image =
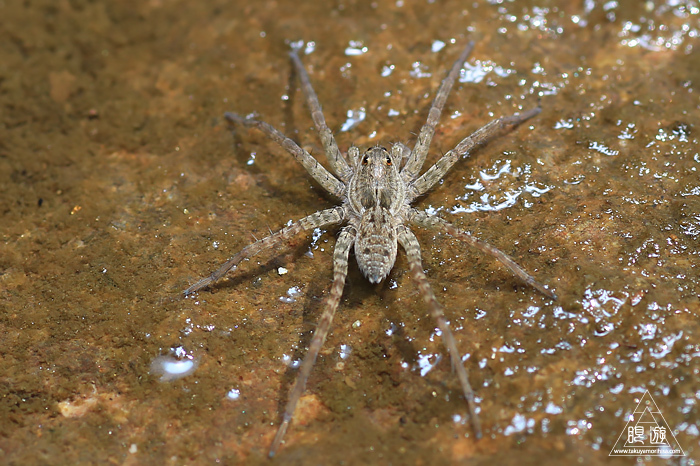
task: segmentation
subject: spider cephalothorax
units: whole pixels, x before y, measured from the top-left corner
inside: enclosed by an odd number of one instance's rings
[[[349,151],[354,170],[348,182],[348,196],[344,205],[348,211],[348,223],[354,227],[357,234],[355,240],[354,248],[359,269],[371,283],[378,283],[386,277],[393,267],[397,252],[397,227],[402,221],[407,211],[408,205],[405,201],[405,189],[399,170],[402,154],[400,145],[394,144],[390,152],[381,146],[374,147],[361,154],[354,148]]]

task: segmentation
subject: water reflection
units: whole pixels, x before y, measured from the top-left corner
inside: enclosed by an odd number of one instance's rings
[[[345,132],[349,131],[354,128],[366,119],[366,111],[364,107],[360,107],[356,109],[350,109],[346,111],[347,119],[342,125],[340,129],[341,132]]]
[[[535,418],[527,418],[521,414],[516,414],[511,421],[511,422],[503,431],[503,435],[509,436],[515,433],[518,433],[526,431],[531,434],[534,430],[535,424]]]
[[[359,56],[364,54],[368,52],[369,48],[363,45],[362,41],[351,40],[348,46],[345,50],[345,56]]]
[[[531,164],[525,164],[521,166],[514,166],[511,159],[499,159],[494,162],[491,168],[480,171],[478,180],[473,181],[465,185],[467,192],[462,196],[456,198],[457,201],[472,201],[465,205],[460,202],[448,211],[452,214],[469,213],[481,211],[497,211],[513,207],[521,198],[524,207],[531,207],[533,201],[529,198],[537,198],[550,191],[555,186],[545,184],[537,180],[533,180],[533,169]],[[512,187],[503,189],[495,182],[506,184]],[[471,200],[472,195],[477,193],[481,193],[478,200]],[[496,192],[487,192],[489,189]]]
[[[427,375],[439,362],[442,358],[440,354],[419,354],[417,360],[417,365],[420,370],[420,375],[423,376]]]
[[[153,359],[150,366],[150,373],[159,377],[159,382],[170,382],[191,375],[197,368],[199,364],[199,358],[181,346],[179,346],[171,349],[169,354],[159,356]]]
[[[510,69],[506,69],[490,61],[475,60],[472,62],[466,62],[460,71],[459,82],[464,83],[479,83],[484,80],[485,77],[492,73],[499,77],[504,78],[516,72]],[[489,82],[490,86],[494,84],[493,82]]]
[[[278,297],[280,301],[286,304],[290,304],[296,302],[297,298],[302,295],[301,290],[299,286],[293,286],[286,291],[286,296]]]
[[[226,398],[233,401],[238,400],[240,397],[240,390],[235,388],[233,388],[227,392]]]

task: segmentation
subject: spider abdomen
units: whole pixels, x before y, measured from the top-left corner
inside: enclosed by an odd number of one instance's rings
[[[393,267],[397,253],[397,239],[396,230],[390,220],[390,211],[378,206],[365,211],[361,219],[354,247],[356,259],[360,270],[371,283],[378,283],[384,279]]]

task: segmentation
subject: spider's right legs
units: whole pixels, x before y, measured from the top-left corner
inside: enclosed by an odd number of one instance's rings
[[[304,167],[313,178],[325,189],[330,193],[341,199],[345,192],[345,188],[344,184],[328,171],[314,158],[291,139],[269,124],[265,122],[257,120],[245,118],[237,114],[227,111],[224,115],[227,120],[249,127],[255,127],[294,156]]]
[[[459,74],[460,70],[473,48],[474,43],[473,41],[468,44],[452,67],[446,78],[443,81],[437,93],[429,112],[428,117],[426,122],[420,131],[416,144],[401,173],[405,181],[409,181],[415,179],[420,171],[424,163],[438,122],[447,98]]]
[[[344,218],[344,212],[342,207],[337,207],[328,209],[309,215],[271,235],[259,240],[243,249],[224,263],[215,271],[210,275],[200,280],[188,288],[182,293],[186,296],[212,284],[220,279],[228,272],[233,269],[243,260],[251,257],[263,251],[274,247],[288,240],[300,232],[321,228],[341,223]]]
[[[308,75],[296,51],[289,52],[289,54],[300,78],[302,89],[314,123],[319,133],[327,158],[332,170],[343,180],[347,180],[350,174],[350,167],[345,159],[342,155],[332,134],[326,123],[318,98],[312,86]]]
[[[516,276],[525,283],[534,288],[544,295],[556,300],[558,296],[546,286],[539,282],[509,256],[497,248],[473,236],[467,232],[460,229],[448,222],[438,217],[414,209],[411,213],[411,221],[416,224],[423,227],[430,228],[438,227],[443,229],[449,234],[454,237],[464,241],[471,246],[493,257],[506,267]]]
[[[324,311],[312,338],[309,349],[302,362],[294,386],[289,395],[281,423],[269,451],[269,456],[273,458],[291,421],[298,402],[305,390],[307,381],[322,346],[325,341],[342,294],[347,274],[349,252],[355,241],[356,233],[352,227],[345,227],[341,232],[336,244],[334,252],[334,277],[333,282]]]
[[[478,145],[486,142],[500,130],[508,126],[515,126],[535,116],[541,112],[541,108],[539,106],[525,112],[518,114],[493,120],[464,139],[453,149],[449,151],[442,157],[422,175],[411,184],[411,200],[425,193],[437,183],[452,167],[459,159]]]
[[[449,353],[453,368],[456,372],[462,388],[464,397],[467,401],[471,422],[476,438],[482,437],[481,427],[474,400],[474,393],[472,389],[456,343],[447,321],[442,307],[433,293],[422,267],[419,243],[414,234],[405,226],[400,226],[398,232],[398,240],[406,252],[410,272],[424,301],[428,307],[440,330],[443,342]]]

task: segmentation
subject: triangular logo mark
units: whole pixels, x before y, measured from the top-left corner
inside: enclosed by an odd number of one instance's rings
[[[673,433],[649,392],[648,389],[642,397],[608,456],[639,456],[643,455],[664,457],[685,456],[684,452],[678,443]]]

